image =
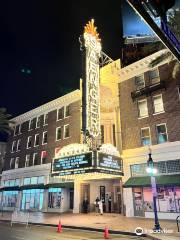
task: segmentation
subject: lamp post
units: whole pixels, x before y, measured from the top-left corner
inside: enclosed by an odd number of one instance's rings
[[[152,158],[151,155],[151,151],[150,149],[148,156],[149,154],[149,158],[147,162],[147,166],[146,170],[149,175],[150,175],[151,179],[151,184],[153,199],[154,218],[155,225],[153,230],[157,231],[161,229],[158,218],[157,209],[156,201],[157,197],[157,193],[156,180],[154,174],[158,173],[157,172],[157,170],[154,166],[154,163]]]

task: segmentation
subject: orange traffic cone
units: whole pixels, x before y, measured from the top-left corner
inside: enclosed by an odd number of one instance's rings
[[[109,231],[107,227],[105,227],[104,232],[104,239],[109,239]]]
[[[59,221],[57,231],[59,233],[63,232],[62,231],[62,227],[60,219]]]

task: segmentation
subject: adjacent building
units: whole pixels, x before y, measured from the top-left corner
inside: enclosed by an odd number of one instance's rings
[[[150,179],[147,175],[146,171],[149,149],[151,147],[152,157],[158,172],[156,178],[157,182],[158,192],[157,202],[159,218],[164,218],[175,219],[180,211],[180,75],[173,79],[172,74],[174,62],[169,63],[165,62],[157,67],[152,69],[148,67],[149,63],[163,51],[160,51],[128,66],[120,70],[119,94],[121,127],[122,145],[122,156],[124,164],[124,191],[123,191],[126,216],[153,217],[153,206],[152,193]]]

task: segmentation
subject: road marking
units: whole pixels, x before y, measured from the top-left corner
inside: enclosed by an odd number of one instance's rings
[[[25,240],[25,238],[20,236],[15,236],[14,238],[18,239]]]

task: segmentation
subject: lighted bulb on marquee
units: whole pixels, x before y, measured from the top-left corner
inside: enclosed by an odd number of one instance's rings
[[[97,137],[100,133],[100,104],[99,81],[99,61],[101,50],[101,46],[99,36],[94,25],[94,21],[92,18],[92,20],[88,22],[84,28],[84,35],[83,33],[85,52],[85,69],[86,69],[84,79],[83,78],[84,84],[83,93],[85,97],[84,96],[84,101],[83,103],[85,107],[84,106],[83,123],[84,123],[83,130],[88,131],[91,136],[93,137]]]

